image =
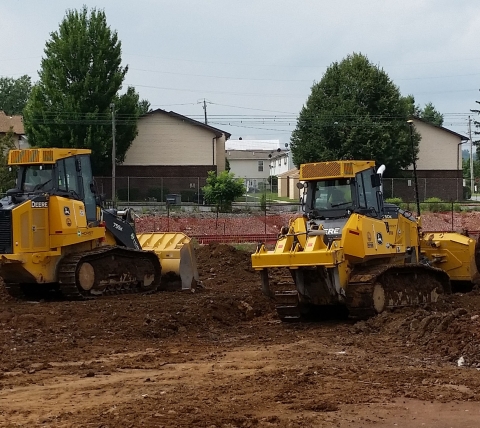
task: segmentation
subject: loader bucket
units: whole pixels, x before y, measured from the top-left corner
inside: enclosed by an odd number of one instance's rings
[[[157,256],[160,260],[162,273],[162,281],[160,289],[176,289],[180,288],[184,290],[190,289],[195,286],[199,279],[195,255],[193,245],[190,238],[182,233],[164,233],[157,232],[153,233],[146,233],[136,234],[143,250],[155,252]]]

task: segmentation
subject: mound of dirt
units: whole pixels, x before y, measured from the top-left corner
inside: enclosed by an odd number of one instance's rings
[[[211,244],[199,247],[196,251],[197,265],[200,277],[203,283],[206,288],[216,288],[240,290],[251,290],[256,289],[259,281],[259,274],[252,269],[251,265],[250,252],[239,250],[230,245],[220,244]]]
[[[353,333],[360,334],[368,334],[375,333],[388,335],[419,351],[425,355],[439,356],[444,360],[462,365],[480,368],[480,295],[475,291],[462,296],[458,295],[447,296],[442,302],[417,309],[410,308],[399,311],[385,312],[374,318],[356,323],[352,328]]]

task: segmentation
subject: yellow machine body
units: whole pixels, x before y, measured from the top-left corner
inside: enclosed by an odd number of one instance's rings
[[[156,263],[160,264],[162,274],[180,277],[182,289],[188,289],[198,281],[198,273],[191,239],[182,233],[134,234],[131,217],[127,220],[124,212],[106,210],[98,205],[91,182],[90,149],[49,149],[10,150],[8,159],[10,165],[19,167],[18,188],[10,190],[1,202],[0,211],[0,275],[6,284],[38,285],[60,283],[59,275],[66,275],[67,270],[62,264],[68,258],[84,254],[90,257],[88,262],[77,256],[79,265],[86,264],[81,272],[71,274],[83,279],[94,271],[89,266],[99,265],[94,256],[105,259],[104,263],[108,264],[108,257],[129,260],[143,260],[142,278],[148,277],[148,263],[157,271]],[[120,268],[110,266],[109,278],[101,278],[102,286],[97,285],[97,293],[106,284],[120,291],[123,283],[131,286],[135,279],[131,267],[128,273],[117,272]],[[81,291],[85,293],[92,286],[90,277]],[[154,253],[158,262],[150,260],[144,253]],[[28,182],[43,177],[47,181],[35,184]],[[117,279],[130,275],[128,281]],[[108,253],[107,248],[115,252]]]
[[[387,307],[403,306],[434,300],[442,285],[445,292],[449,292],[450,282],[472,282],[478,277],[478,269],[475,261],[476,243],[472,238],[456,233],[422,233],[420,220],[393,205],[384,203],[381,188],[381,177],[376,172],[373,161],[338,161],[301,165],[300,176],[304,215],[291,220],[288,226],[283,227],[274,248],[269,250],[261,243],[251,258],[253,268],[261,272],[264,293],[276,297],[279,316],[285,320],[301,318],[306,305],[345,305],[353,312],[380,312]],[[292,277],[294,290],[273,292],[269,285],[268,268],[289,268]],[[337,203],[331,199],[335,194],[346,201]],[[422,282],[429,283],[431,277],[433,286],[422,289]]]

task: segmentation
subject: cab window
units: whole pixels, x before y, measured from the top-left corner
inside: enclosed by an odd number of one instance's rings
[[[26,167],[24,172],[22,186],[22,190],[27,191],[38,191],[36,190],[47,191],[53,188],[53,165],[31,165]]]
[[[75,196],[81,197],[81,192],[79,188],[78,181],[78,174],[76,170],[75,158],[72,157],[57,161],[58,180],[57,189],[62,191],[69,192],[73,191]]]

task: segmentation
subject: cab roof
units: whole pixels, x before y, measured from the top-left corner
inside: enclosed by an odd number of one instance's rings
[[[91,155],[91,149],[58,148],[39,148],[37,149],[25,149],[19,150],[15,149],[9,151],[8,161],[8,165],[54,164],[58,160],[78,155]]]
[[[353,178],[358,173],[369,169],[375,166],[375,161],[365,160],[348,160],[344,161],[336,161],[302,164],[300,167],[300,173],[299,180],[302,181],[337,178]]]

